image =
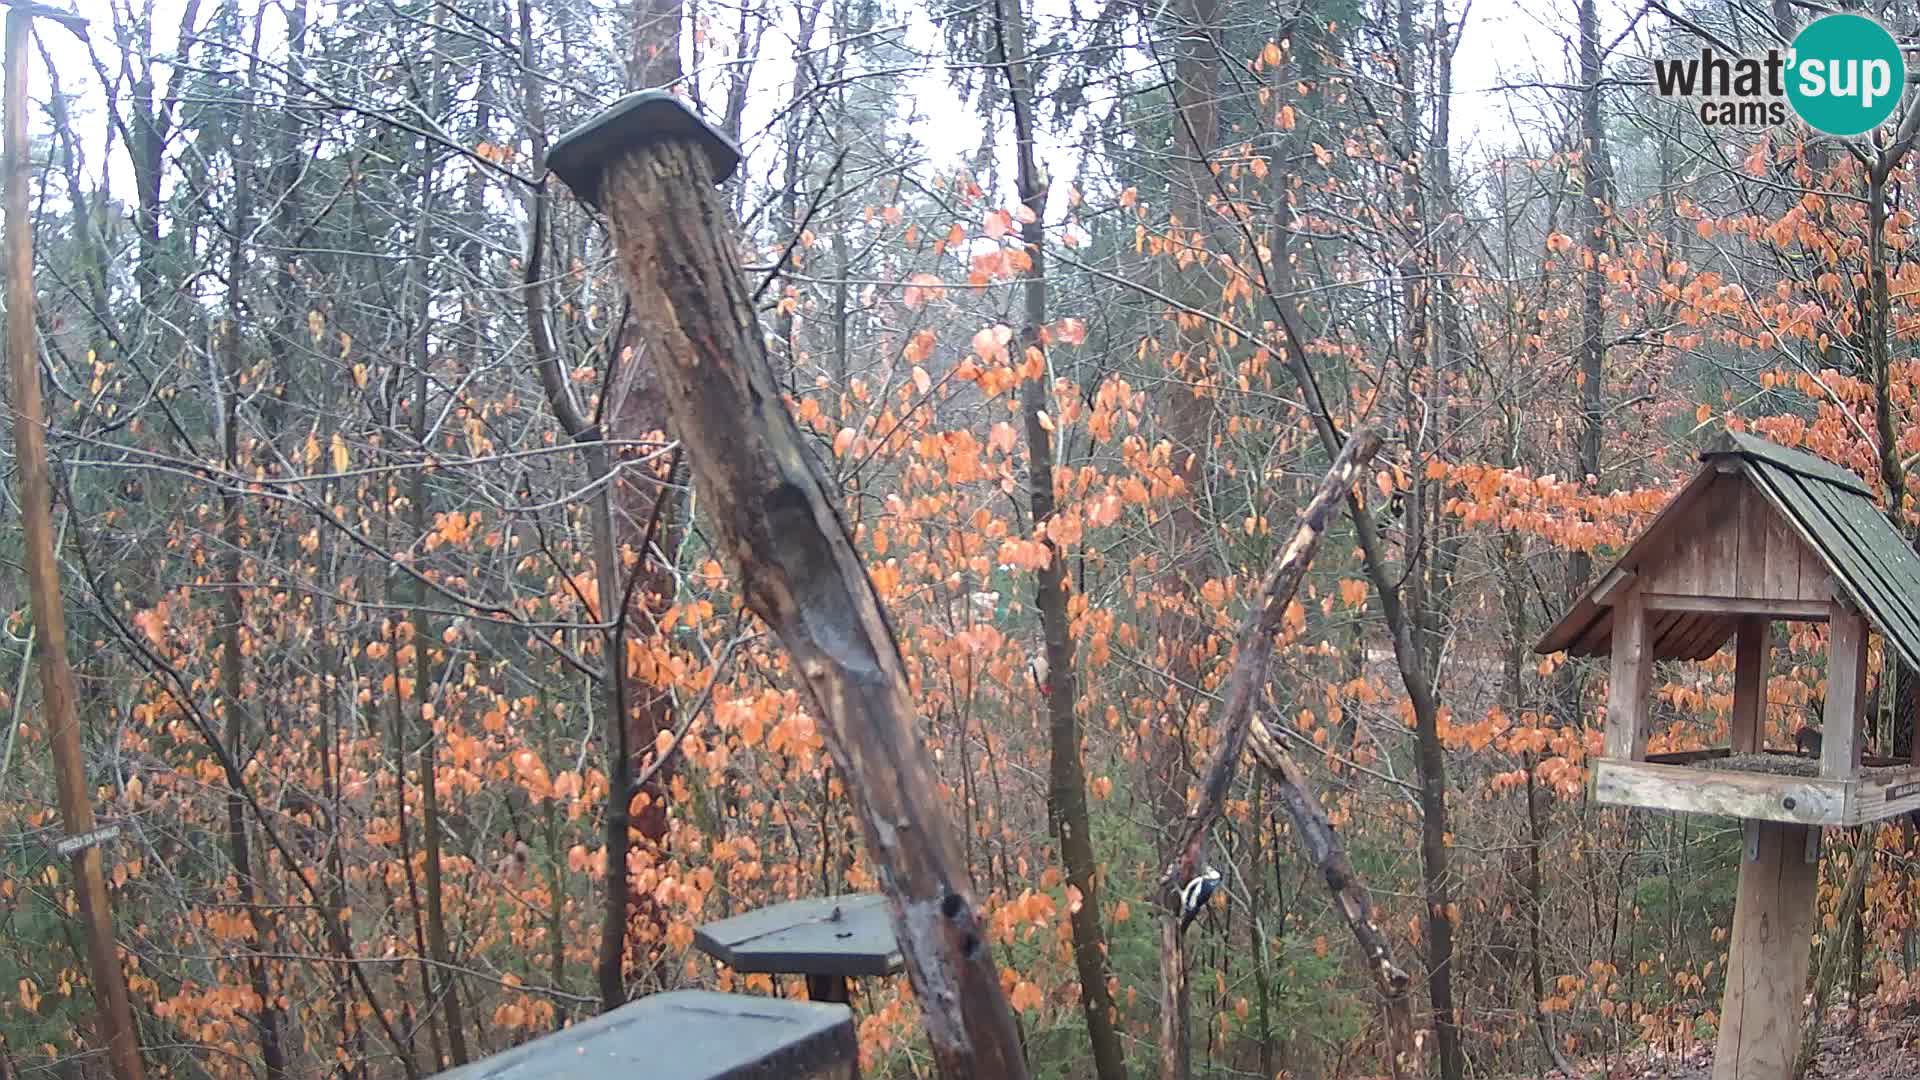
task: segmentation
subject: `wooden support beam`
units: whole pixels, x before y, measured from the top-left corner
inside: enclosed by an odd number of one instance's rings
[[[1865,725],[1862,718],[1867,660],[1867,629],[1865,620],[1859,613],[1835,602],[1830,615],[1827,684],[1822,727],[1821,776],[1836,778],[1849,778],[1858,775],[1864,750]]]
[[[1746,616],[1741,619],[1737,633],[1733,704],[1731,726],[1731,748],[1736,754],[1763,749],[1766,712],[1766,693],[1770,672],[1770,624],[1764,616]]]
[[[1595,588],[1593,594],[1593,601],[1597,606],[1612,606],[1624,590],[1635,583],[1636,575],[1635,571],[1616,566],[1607,572]]]
[[[1849,782],[1812,777],[1796,777],[1701,768],[1606,758],[1594,766],[1594,794],[1603,803],[1745,819],[1761,819],[1801,824],[1841,825],[1846,822]]]
[[[1646,608],[1638,592],[1628,592],[1615,607],[1611,676],[1605,738],[1605,757],[1638,761],[1645,759],[1652,667],[1652,652]]]
[[[1753,858],[1742,858],[1713,1080],[1791,1080],[1802,1020],[1802,1000],[1809,964],[1810,944],[1816,905],[1817,865],[1808,861],[1809,826],[1753,820],[1746,825],[1755,836]]]
[[[1824,621],[1830,616],[1831,604],[1827,601],[1780,599],[1760,599],[1718,595],[1689,595],[1642,593],[1642,600],[1648,610],[1733,615],[1757,615],[1806,621]]]

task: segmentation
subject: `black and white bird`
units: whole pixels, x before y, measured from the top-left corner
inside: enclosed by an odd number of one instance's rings
[[[1043,697],[1050,697],[1049,663],[1044,652],[1031,653],[1028,659],[1028,673],[1037,691]]]
[[[1181,893],[1182,905],[1182,918],[1180,929],[1183,934],[1188,927],[1205,909],[1219,886],[1222,876],[1218,869],[1209,868],[1186,884]]]

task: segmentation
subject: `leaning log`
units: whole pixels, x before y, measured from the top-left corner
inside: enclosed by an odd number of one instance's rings
[[[1249,727],[1248,752],[1272,781],[1306,855],[1319,873],[1363,955],[1370,975],[1381,995],[1387,1017],[1389,1058],[1394,1076],[1418,1068],[1417,1050],[1412,1035],[1410,976],[1394,962],[1390,942],[1375,916],[1370,893],[1349,859],[1342,842],[1308,777],[1266,724],[1256,716]]]
[[[1027,1071],[949,813],[939,802],[894,632],[835,502],[827,476],[792,418],[774,376],[742,269],[726,202],[713,189],[738,165],[738,150],[679,101],[660,91],[626,97],[555,143],[548,165],[580,198],[604,211],[626,277],[636,319],[667,397],[673,429],[687,451],[699,497],[718,529],[720,546],[734,564],[744,602],[787,647],[822,719],[825,741],[855,805],[936,1061],[945,1076],[1022,1079]]]
[[[1362,431],[1347,442],[1306,507],[1301,510],[1288,543],[1269,570],[1256,605],[1246,614],[1238,631],[1236,657],[1222,690],[1214,725],[1223,733],[1159,884],[1170,898],[1203,867],[1202,854],[1208,829],[1221,813],[1241,756],[1249,750],[1275,782],[1307,854],[1321,872],[1362,950],[1387,1006],[1390,1032],[1389,1058],[1399,1065],[1411,1057],[1409,976],[1394,964],[1386,937],[1374,920],[1370,901],[1308,781],[1255,714],[1256,701],[1268,683],[1274,641],[1313,556],[1360,471],[1382,445],[1377,432]],[[1187,1076],[1187,1017],[1179,1007],[1186,970],[1178,902],[1167,903],[1161,937],[1162,1000],[1161,1073],[1163,1080]]]

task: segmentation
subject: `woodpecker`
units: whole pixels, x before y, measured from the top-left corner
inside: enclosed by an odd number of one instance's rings
[[[1218,869],[1209,868],[1186,884],[1181,893],[1182,903],[1182,918],[1180,929],[1183,934],[1205,908],[1218,888],[1222,875]]]
[[[1030,654],[1028,661],[1028,672],[1038,692],[1044,697],[1050,696],[1050,686],[1048,681],[1049,671],[1049,666],[1044,652]]]

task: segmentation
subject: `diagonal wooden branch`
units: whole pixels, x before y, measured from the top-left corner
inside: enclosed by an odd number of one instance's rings
[[[1175,889],[1198,873],[1206,831],[1222,810],[1254,716],[1253,703],[1268,681],[1274,640],[1318,545],[1363,466],[1378,450],[1382,441],[1377,433],[1367,429],[1349,439],[1306,507],[1300,512],[1291,540],[1267,573],[1259,604],[1247,613],[1237,634],[1237,656],[1223,689],[1215,725],[1225,733],[1204,775],[1198,799],[1187,814],[1174,860],[1164,870],[1160,883],[1163,889]]]
[[[1388,1013],[1392,1054],[1403,1069],[1415,1066],[1409,995],[1410,976],[1393,961],[1390,943],[1375,919],[1369,891],[1357,875],[1341,841],[1308,778],[1263,721],[1255,717],[1249,727],[1248,751],[1273,783],[1307,855],[1324,878],[1336,904],[1365,957],[1368,969],[1384,999]]]
[[[1224,734],[1202,780],[1198,798],[1187,813],[1175,854],[1159,880],[1163,897],[1171,897],[1200,870],[1206,833],[1223,809],[1238,763],[1255,724],[1254,703],[1268,681],[1274,640],[1321,539],[1364,465],[1380,449],[1380,435],[1365,429],[1348,440],[1297,521],[1292,536],[1266,576],[1258,603],[1243,619],[1237,637],[1237,655],[1222,692],[1214,723]],[[1162,979],[1161,1045],[1163,1078],[1185,1074],[1180,1055],[1167,1049],[1187,1046],[1186,1010],[1177,1006],[1183,1000],[1186,969],[1179,902],[1168,899],[1161,927],[1160,960]],[[1405,975],[1400,973],[1400,996],[1404,1001]],[[1262,726],[1259,731],[1271,743],[1271,735]]]

